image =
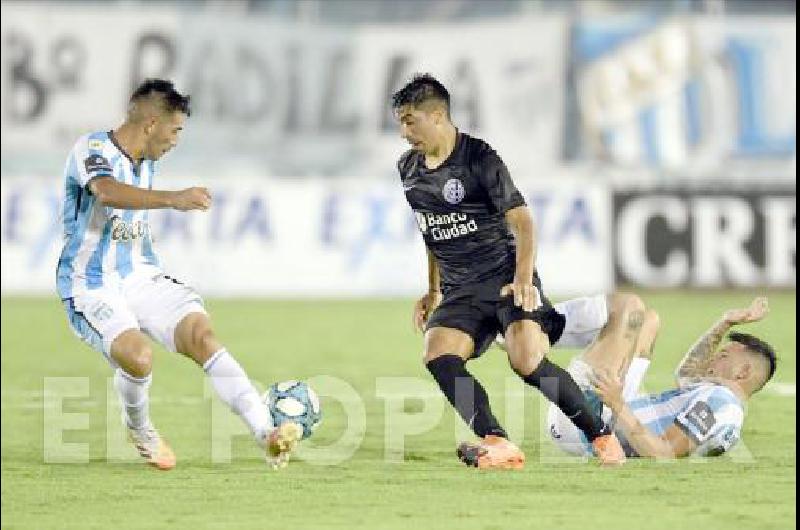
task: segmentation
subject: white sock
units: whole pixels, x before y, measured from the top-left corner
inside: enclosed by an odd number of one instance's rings
[[[137,378],[127,373],[120,368],[117,368],[114,377],[114,385],[118,394],[123,412],[123,415],[128,427],[134,429],[141,429],[146,427],[150,424],[149,415],[149,389],[152,379],[152,373],[143,378]]]
[[[262,441],[264,437],[273,427],[273,423],[267,407],[263,403],[259,394],[247,376],[240,364],[223,348],[216,352],[203,364],[203,369],[210,378],[218,395],[248,426],[258,442]]]
[[[645,374],[650,364],[650,360],[642,357],[634,357],[632,360],[625,378],[623,389],[623,399],[626,401],[634,399],[637,395]]]

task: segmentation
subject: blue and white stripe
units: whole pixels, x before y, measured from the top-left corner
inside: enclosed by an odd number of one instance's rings
[[[629,407],[642,424],[651,431],[662,436],[671,425],[678,424],[697,444],[695,455],[718,454],[728,450],[739,439],[744,418],[743,404],[731,390],[724,386],[710,382],[702,382],[655,394],[647,395],[628,402]],[[710,415],[705,426],[699,427],[697,421],[691,417],[692,412],[699,409]],[[624,437],[620,436],[621,441],[626,445]],[[630,447],[625,448],[631,452]]]
[[[86,186],[91,179],[103,176],[111,176],[120,182],[145,189],[152,189],[154,170],[154,162],[144,161],[137,172],[133,163],[114,143],[107,132],[97,132],[80,137],[69,155],[65,168],[65,197],[63,214],[63,223],[65,243],[58,265],[57,276],[57,289],[63,300],[90,289],[96,289],[114,282],[142,268],[158,266],[159,260],[153,249],[146,210],[125,210],[101,206]],[[93,158],[101,157],[105,163],[96,164],[86,163]],[[133,229],[137,238],[120,237]]]

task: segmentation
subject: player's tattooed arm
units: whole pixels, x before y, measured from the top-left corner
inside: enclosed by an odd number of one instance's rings
[[[698,377],[705,373],[708,364],[726,332],[730,329],[731,325],[723,319],[717,322],[696,341],[686,353],[676,369],[675,376],[680,381],[689,378]]]
[[[502,297],[513,293],[515,305],[520,306],[526,311],[531,311],[539,305],[538,294],[533,284],[533,275],[536,258],[537,237],[535,224],[530,209],[526,206],[518,206],[507,211],[505,215],[506,222],[515,239],[516,245],[516,265],[513,283],[503,287],[501,291]]]
[[[679,382],[685,379],[703,376],[709,363],[726,333],[735,325],[759,321],[768,313],[768,303],[766,297],[759,297],[753,300],[749,307],[741,309],[733,309],[726,311],[718,321],[692,345],[679,364],[676,370],[675,375]]]
[[[170,208],[183,211],[192,210],[207,210],[210,206],[212,200],[209,192],[206,188],[195,187],[174,191],[152,190],[139,188],[118,181],[112,177],[99,177],[91,180],[87,186],[91,192],[101,204],[115,208],[136,210]]]

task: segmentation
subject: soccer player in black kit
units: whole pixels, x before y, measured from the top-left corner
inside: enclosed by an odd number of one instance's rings
[[[528,384],[536,387],[565,413],[592,443],[596,455],[605,465],[622,464],[625,456],[612,430],[602,423],[571,376],[544,356],[564,330],[565,319],[542,294],[541,282],[535,270],[535,228],[530,211],[499,156],[487,143],[458,131],[449,119],[450,98],[445,86],[428,74],[417,75],[393,96],[392,108],[400,124],[401,136],[413,146],[399,159],[398,168],[406,197],[416,217],[427,248],[429,269],[429,291],[415,305],[414,317],[418,328],[425,327],[424,362],[450,403],[481,440],[476,443],[460,443],[457,453],[462,462],[474,467],[522,469],[525,456],[511,441],[491,411],[485,388],[466,370],[466,361],[480,355],[501,331],[512,369]]]

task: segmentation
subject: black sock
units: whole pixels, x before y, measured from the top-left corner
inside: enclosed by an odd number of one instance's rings
[[[451,404],[457,411],[466,424],[470,427],[477,436],[482,437],[490,434],[507,438],[506,433],[491,412],[487,393],[480,383],[465,369],[465,361],[460,357],[455,355],[443,355],[428,362],[426,366]]]
[[[553,403],[586,435],[587,439],[591,441],[600,436],[610,433],[610,430],[593,410],[586,397],[572,377],[567,371],[552,363],[545,357],[535,370],[530,374],[522,378],[525,382],[537,388]]]

